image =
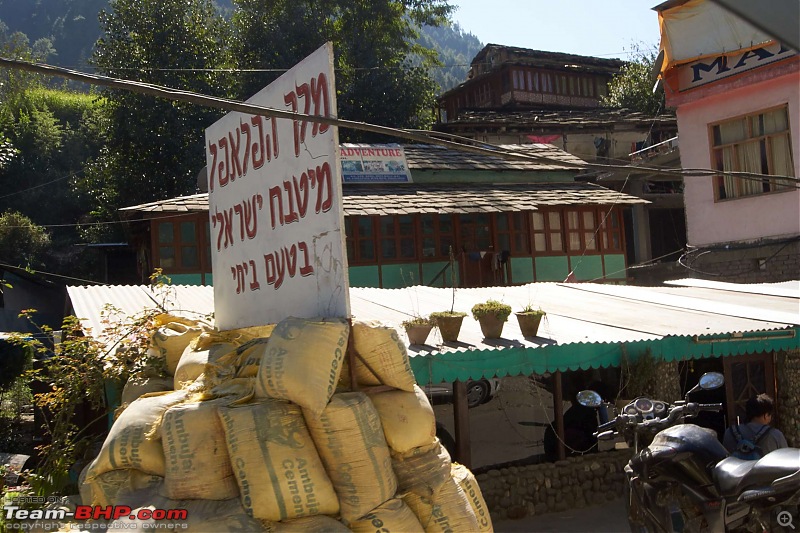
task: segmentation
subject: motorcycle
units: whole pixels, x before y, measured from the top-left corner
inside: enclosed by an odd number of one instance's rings
[[[793,525],[787,506],[796,506],[800,500],[800,449],[786,448],[775,450],[756,460],[742,460],[730,455],[718,439],[715,431],[685,422],[703,411],[720,412],[723,404],[702,404],[689,401],[689,396],[697,390],[711,390],[721,387],[725,381],[722,374],[712,372],[702,375],[697,386],[687,393],[684,399],[672,403],[641,397],[624,406],[614,419],[598,426],[597,439],[610,439],[622,435],[633,450],[633,455],[626,467],[626,504],[631,532],[690,532],[771,531],[770,520],[776,518],[780,526]],[[608,406],[596,392],[587,390],[578,393],[577,402],[588,407]]]

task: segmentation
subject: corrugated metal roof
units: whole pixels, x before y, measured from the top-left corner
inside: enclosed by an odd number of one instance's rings
[[[628,205],[650,203],[645,200],[589,183],[569,182],[561,183],[463,184],[435,184],[348,185],[343,188],[343,207],[345,216],[368,215],[387,215],[421,213],[450,213],[505,212],[532,210],[542,206],[597,205]],[[154,212],[163,213],[200,212],[208,210],[208,196],[205,193],[123,208],[121,212]]]
[[[413,367],[419,381],[474,377],[595,366],[605,366],[618,360],[619,344],[648,345],[663,342],[664,352],[670,358],[700,357],[769,349],[769,343],[733,345],[721,349],[701,339],[729,335],[733,341],[754,332],[788,331],[781,338],[793,345],[799,343],[793,332],[800,323],[800,298],[704,288],[643,287],[593,284],[536,283],[522,286],[456,289],[454,309],[468,313],[473,305],[491,298],[507,303],[516,311],[529,304],[547,312],[536,338],[523,338],[514,316],[506,323],[501,340],[484,340],[477,321],[470,316],[465,317],[458,343],[444,343],[436,330],[428,339],[430,345],[409,347]],[[195,318],[213,313],[213,287],[171,286],[167,294],[142,286],[67,287],[77,317],[92,331],[102,331],[102,311],[108,303],[128,314],[155,308],[158,302],[166,302],[165,309]],[[417,286],[401,289],[350,288],[351,310],[355,320],[377,320],[397,327],[409,317],[450,309],[453,294],[450,289]],[[795,289],[800,288],[800,282],[794,282]],[[686,345],[694,337],[694,345]]]

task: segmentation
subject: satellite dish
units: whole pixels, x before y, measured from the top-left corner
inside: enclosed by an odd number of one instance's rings
[[[662,48],[653,63],[650,74],[652,80],[658,80],[659,76],[661,72],[664,61],[665,56],[665,52],[663,48]]]
[[[198,173],[196,179],[197,187],[200,192],[208,192],[208,183],[207,170],[207,166],[204,166]]]

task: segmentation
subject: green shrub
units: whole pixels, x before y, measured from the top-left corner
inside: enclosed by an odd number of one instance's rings
[[[494,315],[498,320],[506,322],[511,313],[511,306],[491,299],[485,302],[474,305],[471,310],[473,318],[477,320],[485,316]]]

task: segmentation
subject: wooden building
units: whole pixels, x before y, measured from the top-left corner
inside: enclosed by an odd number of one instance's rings
[[[411,183],[343,183],[343,196],[350,286],[394,288],[414,285],[449,286],[452,282],[465,287],[521,284],[536,281],[561,281],[565,279],[624,282],[626,277],[624,210],[646,201],[590,183],[575,181],[585,162],[549,145],[506,146],[543,159],[527,161],[508,160],[493,156],[469,154],[431,145],[404,145],[405,158],[412,179]],[[207,194],[200,194],[123,208],[122,215],[147,221],[131,222],[131,233],[143,275],[159,267],[176,283],[212,285]],[[454,272],[450,271],[452,249]]]

